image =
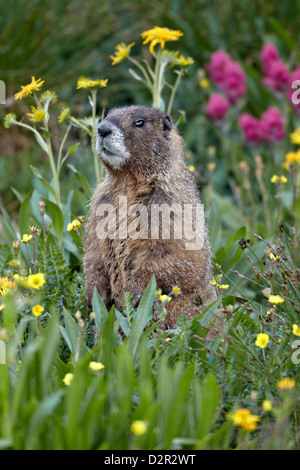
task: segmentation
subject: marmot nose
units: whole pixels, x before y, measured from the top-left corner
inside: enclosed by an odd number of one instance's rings
[[[108,126],[104,125],[100,125],[98,128],[98,133],[100,137],[104,138],[110,134],[112,133],[112,131]]]

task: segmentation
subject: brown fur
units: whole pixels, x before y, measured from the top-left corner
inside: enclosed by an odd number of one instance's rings
[[[91,303],[94,287],[96,287],[107,306],[114,302],[119,309],[124,292],[131,292],[136,306],[153,274],[156,278],[158,288],[165,294],[170,294],[173,286],[178,285],[181,289],[181,295],[167,303],[167,325],[174,328],[178,315],[183,313],[190,317],[195,316],[199,311],[194,302],[195,297],[200,297],[203,307],[216,299],[216,290],[210,283],[212,279],[211,254],[206,228],[202,227],[204,234],[204,247],[199,250],[187,250],[184,244],[186,239],[174,239],[174,230],[172,230],[170,239],[160,239],[99,239],[96,234],[97,226],[101,220],[97,215],[97,208],[102,204],[108,203],[118,208],[119,196],[127,196],[127,207],[139,203],[148,207],[152,204],[195,204],[200,202],[196,186],[193,177],[186,166],[182,140],[170,117],[159,110],[140,106],[133,106],[113,109],[99,127],[100,131],[112,125],[121,131],[128,157],[118,169],[109,163],[109,158],[104,159],[100,149],[100,156],[107,169],[107,175],[97,188],[93,197],[90,210],[86,251],[84,257],[84,268],[87,286],[87,303]],[[136,122],[142,118],[146,124],[142,127],[136,127]],[[136,219],[136,215],[128,215],[128,226]],[[117,228],[119,228],[119,215],[117,210]],[[111,142],[105,137],[103,141]]]

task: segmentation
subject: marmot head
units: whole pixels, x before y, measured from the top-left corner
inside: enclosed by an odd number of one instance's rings
[[[181,138],[170,116],[166,113],[158,109],[141,106],[131,106],[127,107],[116,108],[110,111],[107,116],[100,124],[98,128],[97,145],[97,150],[100,158],[110,172],[128,172],[146,177],[150,177],[162,171],[165,171],[174,164],[176,159],[184,160]]]

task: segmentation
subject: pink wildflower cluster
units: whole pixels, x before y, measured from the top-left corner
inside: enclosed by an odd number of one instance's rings
[[[289,70],[287,66],[279,57],[279,53],[277,48],[272,44],[266,44],[262,49],[261,54],[262,68],[264,75],[262,80],[264,84],[273,89],[277,91],[285,91],[290,83],[290,74]]]
[[[246,139],[249,144],[257,145],[263,142],[271,143],[275,143],[283,139],[286,134],[284,129],[284,125],[285,121],[279,111],[277,107],[269,107],[261,116],[260,120],[254,117],[249,114],[245,113],[240,116],[239,123],[244,133]]]
[[[220,50],[212,54],[210,62],[206,67],[212,81],[224,94],[216,93],[211,96],[209,100],[208,106],[204,112],[214,119],[219,120],[224,118],[230,105],[235,105],[240,98],[246,93],[246,86],[245,73],[235,61],[224,51]]]

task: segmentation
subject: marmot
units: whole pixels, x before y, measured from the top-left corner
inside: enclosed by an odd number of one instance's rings
[[[182,139],[170,116],[158,109],[138,105],[112,109],[98,127],[97,146],[99,157],[106,168],[106,176],[98,186],[91,201],[86,250],[84,256],[84,266],[87,288],[87,301],[90,306],[95,286],[107,307],[114,304],[120,309],[124,292],[131,292],[133,296],[132,302],[136,306],[153,274],[163,294],[171,294],[173,285],[180,287],[182,293],[166,304],[167,313],[166,324],[169,328],[174,327],[178,316],[184,314],[191,318],[200,312],[199,305],[206,306],[216,299],[216,290],[211,284],[212,276],[211,253],[204,218],[196,223],[195,209],[192,213],[192,229],[200,240],[200,245],[189,250],[187,243],[191,240],[182,224],[182,213],[184,208],[199,206],[199,195],[192,175],[186,165]],[[168,208],[171,206],[176,209],[170,214],[169,235],[164,233],[168,228],[165,215],[155,218],[151,212],[154,206],[156,216],[160,208]]]

